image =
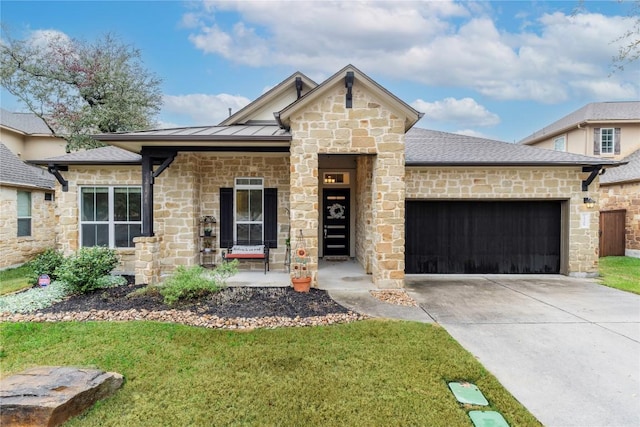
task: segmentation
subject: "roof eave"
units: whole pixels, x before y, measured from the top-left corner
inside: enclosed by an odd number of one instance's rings
[[[507,166],[512,167],[538,167],[542,166],[561,167],[574,167],[597,166],[615,167],[621,165],[617,163],[591,162],[555,162],[541,161],[539,162],[405,162],[405,167],[470,167],[474,166],[495,167],[503,167]]]

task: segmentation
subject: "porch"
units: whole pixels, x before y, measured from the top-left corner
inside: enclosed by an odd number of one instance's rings
[[[324,259],[320,259],[318,265],[318,288],[324,290],[371,290],[378,289],[373,285],[372,276],[366,273],[363,267],[354,258],[350,258],[344,261],[331,261]],[[261,271],[241,271],[227,280],[227,286],[270,287],[284,287],[291,286],[290,275],[286,270],[281,269],[279,270],[273,270],[265,274]]]

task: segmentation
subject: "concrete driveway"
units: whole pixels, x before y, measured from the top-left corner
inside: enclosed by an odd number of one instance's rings
[[[589,279],[577,279],[560,276],[407,276],[406,290],[436,322],[440,323],[458,342],[475,356],[523,404],[546,426],[640,426],[640,296],[601,286]]]

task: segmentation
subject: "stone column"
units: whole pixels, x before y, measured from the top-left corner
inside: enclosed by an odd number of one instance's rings
[[[161,274],[160,265],[160,248],[161,238],[157,236],[149,237],[142,236],[134,238],[135,248],[135,284],[143,284],[154,285],[159,283]]]
[[[404,284],[405,206],[405,178],[404,153],[403,149],[378,154],[375,159],[372,190],[373,200],[372,233],[374,255],[372,261],[372,272],[374,284],[380,288],[402,288]],[[399,143],[397,148],[403,148],[403,144]]]

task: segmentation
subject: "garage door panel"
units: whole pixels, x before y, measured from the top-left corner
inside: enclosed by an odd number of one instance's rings
[[[558,273],[560,266],[560,202],[437,202],[407,201],[406,240],[406,272],[412,274],[456,273],[469,274],[492,273],[503,274]]]

